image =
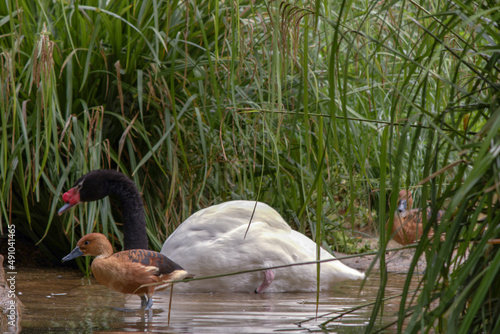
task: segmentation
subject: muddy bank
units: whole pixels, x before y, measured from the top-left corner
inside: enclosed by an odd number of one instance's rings
[[[403,249],[395,251],[386,251],[386,264],[388,272],[404,274],[408,272],[411,266],[415,252],[414,248],[410,249]],[[365,271],[369,268],[376,257],[375,255],[363,255],[365,256],[353,257],[340,260],[345,264],[353,268],[363,271]],[[425,257],[421,256],[418,261],[415,273],[421,273],[425,270],[426,266]],[[373,249],[378,249],[378,239],[374,238],[362,240],[371,244]],[[388,244],[387,249],[399,248],[402,246],[392,240]],[[377,270],[380,268],[379,259],[377,259],[374,265],[373,269]],[[336,253],[336,256],[340,258],[345,255],[340,253]]]

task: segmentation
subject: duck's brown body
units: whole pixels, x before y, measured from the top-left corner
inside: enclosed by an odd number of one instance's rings
[[[111,245],[104,235],[97,233],[91,233],[81,238],[77,244],[77,247],[68,255],[62,261],[67,261],[82,255],[96,256],[91,266],[92,271],[97,281],[103,285],[116,291],[127,294],[136,294],[142,297],[142,306],[147,309],[151,308],[153,300],[152,296],[155,290],[160,290],[169,286],[171,281],[193,277],[190,274],[177,264],[163,255],[157,252],[141,249],[127,250],[113,254],[113,250]]]
[[[160,290],[168,286],[170,281],[184,279],[187,272],[174,262],[161,254],[156,252],[144,250],[127,250],[112,255],[108,257],[97,257],[93,262],[91,268],[96,280],[103,285],[116,291],[128,294],[146,295],[151,296],[155,290]],[[154,286],[145,286],[143,285],[154,284]]]
[[[392,235],[394,240],[402,245],[408,245],[417,242],[422,237],[424,228],[422,222],[422,210],[418,209],[409,209],[412,207],[413,203],[411,192],[402,189],[399,194],[398,203],[398,209],[395,213],[392,231]],[[441,210],[437,212],[436,220],[440,221],[445,212]],[[426,208],[426,215],[428,221],[432,216],[432,212],[430,208]],[[428,237],[431,238],[434,234],[432,229],[428,232]]]

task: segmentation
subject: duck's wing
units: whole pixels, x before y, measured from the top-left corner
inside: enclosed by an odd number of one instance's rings
[[[184,270],[181,266],[164,255],[160,253],[152,251],[140,249],[135,249],[133,250],[128,250],[116,253],[112,256],[117,258],[117,260],[123,263],[128,263],[139,264],[145,268],[143,269],[155,275],[160,276],[166,274],[170,274],[176,271],[180,270]]]
[[[407,217],[408,221],[410,221],[414,224],[422,224],[423,218],[422,210],[420,209],[412,209]],[[426,220],[428,221],[432,218],[434,211],[430,208],[426,208]],[[441,210],[437,210],[439,211],[436,214],[436,218],[437,222],[441,221],[441,220],[444,215],[445,211]]]

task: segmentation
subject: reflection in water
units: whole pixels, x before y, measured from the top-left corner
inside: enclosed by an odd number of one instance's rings
[[[279,293],[258,295],[251,293],[184,294],[174,293],[170,321],[168,325],[169,291],[155,293],[153,310],[150,316],[139,310],[140,304],[140,297],[121,294],[101,286],[93,279],[82,278],[81,272],[57,269],[47,270],[31,269],[18,272],[18,285],[19,297],[26,307],[22,323],[23,333],[60,331],[69,332],[104,332],[131,331],[173,333],[214,333],[227,332],[250,333],[266,333],[277,331],[304,333],[314,330],[322,330],[318,326],[327,320],[339,315],[348,308],[373,301],[378,291],[379,279],[372,275],[360,293],[359,289],[361,282],[357,281],[340,282],[333,291],[321,293],[317,305],[315,293]],[[370,315],[370,308],[365,308],[345,315],[329,323],[327,329],[344,333],[362,333]],[[386,295],[395,295],[400,293],[404,282],[404,275],[390,275],[391,287],[387,289]],[[393,320],[399,306],[396,299],[385,307],[385,321]],[[117,309],[126,308],[127,312]]]

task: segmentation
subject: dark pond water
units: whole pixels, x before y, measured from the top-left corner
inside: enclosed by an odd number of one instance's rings
[[[339,283],[333,291],[320,294],[318,306],[315,293],[279,293],[258,295],[242,293],[186,294],[174,293],[171,307],[170,322],[168,323],[170,294],[166,291],[155,294],[153,309],[150,315],[139,310],[141,300],[136,296],[126,296],[108,289],[100,285],[93,279],[82,278],[82,272],[56,269],[46,270],[31,269],[17,271],[17,290],[25,308],[22,320],[22,333],[71,333],[104,332],[108,333],[129,332],[186,333],[308,333],[312,331],[324,332],[320,325],[351,307],[372,302],[375,298],[378,291],[379,280],[377,275],[371,276],[360,292],[360,281],[350,281]],[[328,332],[351,333],[362,333],[370,316],[371,307],[368,307],[345,315],[329,323],[327,327]],[[386,290],[386,295],[396,295],[401,292],[405,276],[394,274],[389,277],[389,286]],[[383,323],[394,320],[399,305],[397,298],[385,305]],[[132,311],[123,311],[116,308],[134,309]]]

